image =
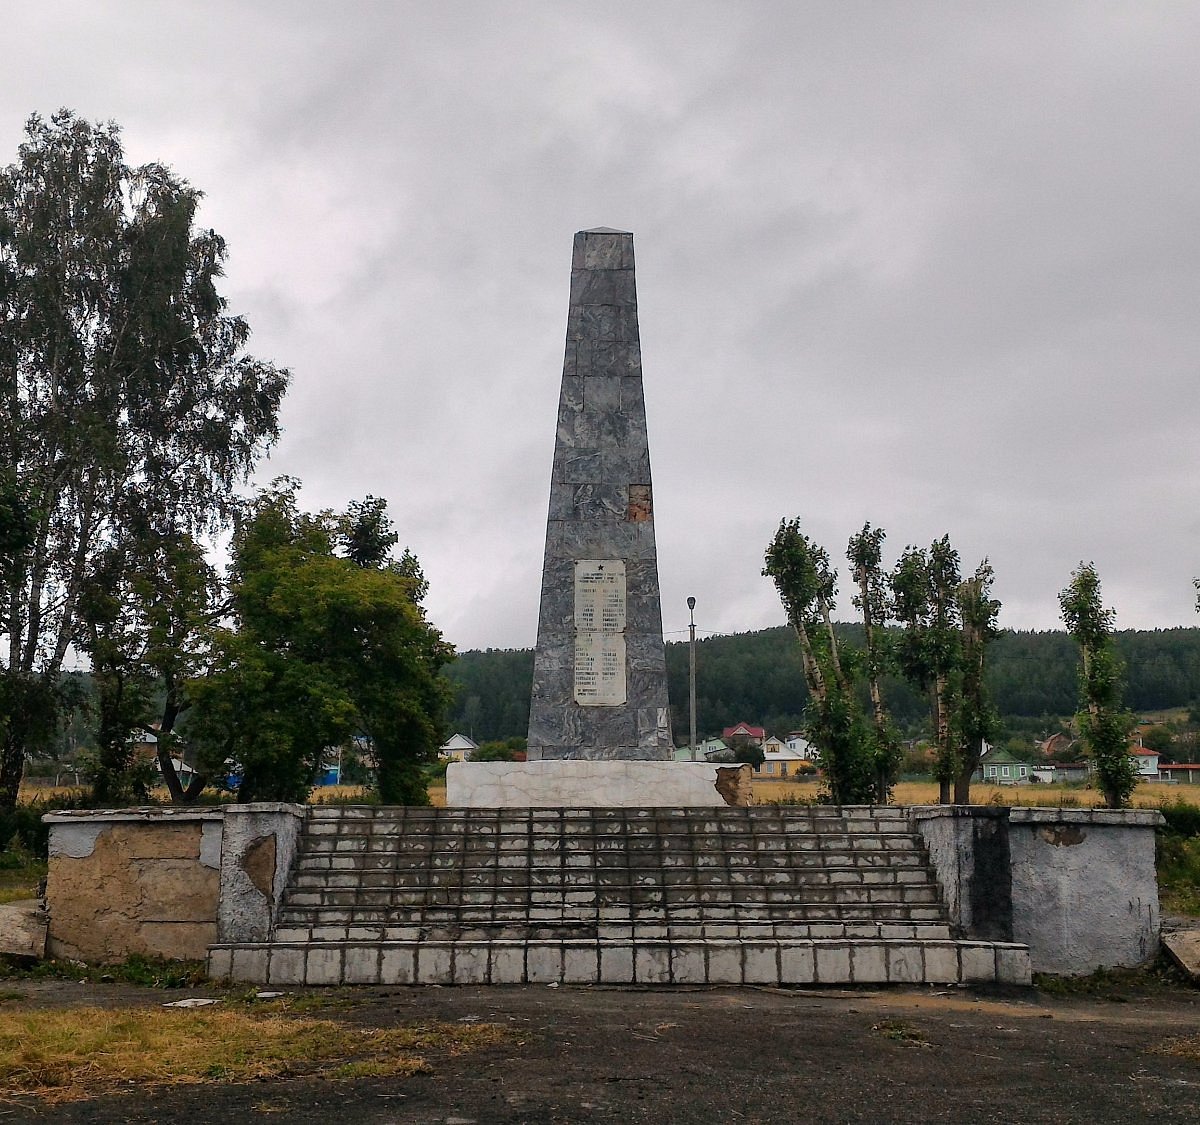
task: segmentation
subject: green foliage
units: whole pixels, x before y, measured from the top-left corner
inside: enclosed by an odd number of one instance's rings
[[[525,750],[526,738],[514,738],[503,740],[495,740],[482,743],[470,754],[470,761],[514,761],[518,752]]]
[[[187,730],[213,769],[230,759],[242,767],[241,800],[300,800],[306,795],[326,749],[360,735],[370,742],[380,797],[386,803],[426,803],[424,766],[433,761],[443,736],[442,718],[449,691],[439,671],[453,652],[427,620],[419,601],[424,582],[410,555],[396,564],[384,558],[366,566],[335,553],[339,522],[298,512],[293,481],[281,480],[257,497],[234,535],[230,593],[231,628],[214,629],[212,672],[187,686],[195,702]]]
[[[1173,737],[1169,728],[1161,724],[1157,724],[1147,729],[1142,736],[1142,744],[1146,749],[1153,750],[1165,755],[1169,755],[1173,747]]]
[[[765,762],[765,753],[761,745],[748,739],[735,739],[730,747],[734,762],[748,764],[757,769]]]
[[[786,625],[759,631],[707,637],[697,642],[698,725],[702,737],[714,736],[738,721],[753,721],[780,735],[801,729],[808,696],[794,631]],[[1044,738],[1063,728],[1063,716],[1072,716],[1078,700],[1077,647],[1065,631],[1005,631],[987,647],[984,686],[1001,720],[996,737]],[[501,739],[526,733],[532,676],[532,649],[464,651],[445,671],[456,690],[447,721],[450,730],[460,730],[479,740]],[[1141,713],[1190,704],[1200,683],[1200,628],[1116,632],[1113,639],[1128,670],[1127,700]],[[880,683],[892,719],[905,739],[930,736],[929,697],[897,674],[885,674]],[[676,730],[687,730],[688,666],[687,641],[666,645],[668,683]],[[862,624],[841,622],[833,626],[843,650],[866,647]],[[899,630],[890,625],[886,631],[890,647],[898,644]],[[865,687],[860,687],[860,705],[870,706]],[[1199,707],[1192,725],[1200,726]]]
[[[1175,801],[1162,803],[1159,808],[1166,822],[1163,831],[1183,837],[1200,838],[1200,806],[1189,803],[1178,797]]]
[[[126,166],[116,124],[92,125],[63,109],[48,121],[31,116],[17,162],[0,171],[0,360],[6,408],[0,415],[0,539],[5,546],[0,605],[4,605],[3,744],[0,748],[0,805],[14,806],[26,755],[45,750],[62,707],[57,688],[63,660],[73,646],[95,649],[103,708],[101,752],[120,756],[119,728],[134,721],[140,673],[124,646],[135,630],[125,598],[143,535],[198,535],[224,525],[233,510],[235,490],[278,434],[277,416],[288,373],[244,354],[250,327],[229,312],[217,288],[227,250],[219,235],[193,225],[201,193],[160,165]],[[119,774],[121,761],[104,766]]]
[[[1178,799],[1159,807],[1167,823],[1156,833],[1156,861],[1163,912],[1200,917],[1200,807]]]
[[[462,653],[446,668],[446,677],[453,687],[454,694],[447,720],[450,729],[460,731],[480,742],[502,740],[527,734],[532,687],[533,653],[530,649],[512,650],[489,649]]]
[[[0,808],[0,847],[21,854],[25,854],[44,860],[48,852],[49,826],[42,822],[42,816],[46,813],[63,809],[91,807],[84,796],[56,796],[45,800],[37,799],[20,803],[12,808]]]
[[[1001,635],[996,625],[1001,603],[991,597],[993,570],[985,558],[973,576],[960,584],[956,593],[961,629],[961,641],[957,706],[953,721],[954,735],[959,747],[960,761],[955,783],[955,803],[968,803],[970,778],[980,762],[985,742],[994,742],[1000,729],[998,716],[985,683],[988,647]]]
[[[1113,611],[1102,606],[1099,578],[1093,565],[1081,563],[1068,586],[1058,595],[1064,622],[1079,646],[1081,655],[1080,690],[1083,708],[1078,715],[1080,732],[1095,764],[1097,782],[1109,808],[1125,808],[1136,784],[1136,768],[1128,752],[1129,735],[1134,725],[1133,715],[1122,706],[1124,666],[1117,654],[1112,638]]]
[[[894,664],[892,638],[886,628],[891,612],[889,585],[882,568],[882,545],[886,537],[883,529],[873,529],[867,522],[861,531],[850,538],[847,553],[857,590],[852,602],[862,615],[865,642],[862,665],[870,707],[872,730],[869,754],[874,764],[874,800],[884,804],[890,799],[901,756],[900,742],[884,699],[882,680]]]
[[[867,721],[857,688],[865,665],[881,658],[881,650],[874,648],[865,662],[856,652],[843,652],[829,615],[836,592],[836,574],[825,551],[800,531],[799,520],[782,521],[765,554],[763,574],[773,579],[790,623],[800,642],[802,667],[810,696],[804,727],[805,734],[816,749],[832,801],[839,804],[870,803],[881,791],[884,800],[895,763],[895,746],[880,738],[880,729]],[[851,557],[869,558],[881,540],[868,526],[850,548]],[[865,605],[872,606],[873,597],[868,588]],[[881,716],[885,733],[887,717]]]
[[[201,961],[175,961],[135,954],[115,965],[86,965],[74,960],[45,959],[29,964],[20,959],[0,957],[0,979],[60,979],[98,983],[118,982],[158,989],[174,989],[194,987],[207,983],[206,967]]]
[[[910,547],[903,553],[892,574],[893,614],[903,628],[897,647],[899,665],[907,678],[929,693],[935,750],[934,777],[940,782],[942,802],[950,800],[950,785],[961,773],[964,763],[961,743],[956,736],[954,720],[961,699],[962,637],[958,592],[961,584],[959,557],[946,535],[926,549]]]

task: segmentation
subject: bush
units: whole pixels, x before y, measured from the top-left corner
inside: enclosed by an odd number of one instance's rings
[[[1183,837],[1200,837],[1200,806],[1189,804],[1180,797],[1170,803],[1163,802],[1159,808],[1167,822],[1162,831]]]
[[[44,800],[38,799],[19,805],[13,810],[0,809],[0,856],[6,851],[19,852],[42,859],[47,858],[49,826],[42,823],[42,814],[62,809],[88,807],[87,794],[55,796]]]

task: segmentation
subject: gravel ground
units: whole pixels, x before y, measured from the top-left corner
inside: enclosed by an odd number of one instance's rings
[[[377,1028],[437,1019],[496,1022],[517,1032],[505,1045],[457,1058],[432,1059],[433,1072],[402,1080],[321,1081],[291,1077],[251,1084],[137,1090],[70,1105],[39,1108],[35,1101],[0,1103],[0,1125],[15,1122],[243,1123],[252,1121],[410,1123],[678,1122],[1187,1122],[1200,1122],[1200,1062],[1155,1052],[1170,1037],[1200,1036],[1200,992],[1188,986],[1115,987],[1104,996],[1053,997],[1030,990],[1004,993],[938,989],[845,990],[568,988],[364,988],[322,993],[339,1002],[323,1015]],[[19,980],[5,982],[5,990],[23,995],[5,1002],[33,1006],[157,1004],[186,995],[218,994],[206,988],[168,992],[125,985]]]

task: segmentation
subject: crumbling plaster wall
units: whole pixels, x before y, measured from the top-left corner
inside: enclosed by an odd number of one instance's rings
[[[203,959],[208,945],[216,941],[220,877],[222,815],[219,810],[138,809],[115,812],[65,812],[46,815],[51,828],[46,896],[49,919],[48,951],[50,955],[103,963],[119,962],[133,953],[177,959]]]
[[[301,805],[259,803],[200,809],[153,808],[51,813],[44,818],[51,829],[46,897],[49,920],[48,953],[102,964],[118,962],[135,953],[172,959],[203,959],[214,942],[268,940],[295,853],[304,811]]]

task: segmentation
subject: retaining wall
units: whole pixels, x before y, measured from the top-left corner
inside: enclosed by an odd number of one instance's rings
[[[304,807],[269,803],[197,809],[151,808],[47,813],[50,836],[46,900],[49,921],[48,954],[100,963],[118,962],[135,953],[172,959],[204,959],[208,946],[220,940],[259,940],[267,935],[295,850]]]
[[[1068,975],[1088,973],[1100,968],[1137,966],[1152,958],[1159,949],[1160,914],[1155,865],[1155,828],[1164,822],[1160,812],[1147,810],[1097,810],[976,806],[913,807],[909,812],[924,839],[943,889],[951,921],[966,937],[1017,942],[1029,946],[1033,971]]]
[[[212,943],[261,942],[270,938],[305,816],[304,806],[266,803],[199,809],[154,808],[108,811],[66,811],[48,814],[50,853],[47,893],[50,954],[101,963],[119,961],[134,953],[178,959],[202,959]],[[1134,966],[1154,957],[1159,947],[1160,914],[1154,861],[1154,829],[1163,822],[1159,812],[1058,809],[1013,809],[984,806],[930,806],[908,810],[926,844],[945,897],[950,922],[964,938],[1028,944],[1034,972],[1081,974],[1103,967]]]

